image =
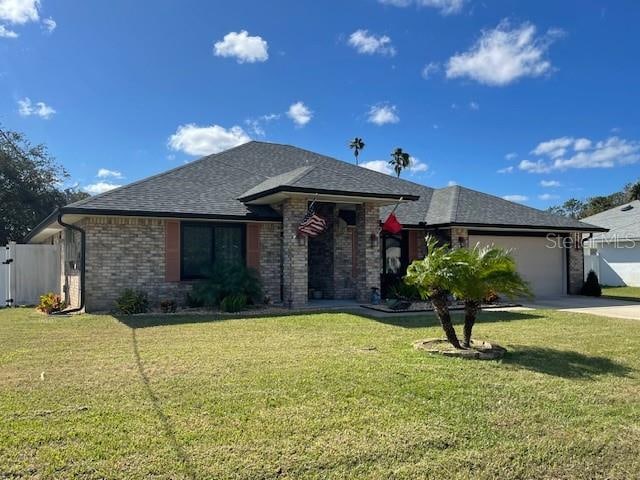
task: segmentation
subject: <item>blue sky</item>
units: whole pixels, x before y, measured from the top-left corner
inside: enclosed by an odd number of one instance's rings
[[[259,1],[142,1],[0,0],[0,122],[6,128],[25,132],[33,142],[43,142],[72,175],[71,182],[96,192],[159,172],[250,138],[292,144],[353,162],[347,140],[357,135],[367,142],[360,161],[380,170],[394,148],[401,146],[415,158],[414,167],[402,176],[438,188],[453,182],[543,208],[571,198],[610,193],[640,176],[640,64],[638,60],[640,6],[637,2],[425,0]]]

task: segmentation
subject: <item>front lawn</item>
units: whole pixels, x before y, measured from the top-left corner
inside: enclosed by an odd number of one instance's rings
[[[640,322],[547,311],[482,313],[475,331],[478,337],[497,341],[511,350],[502,362],[482,362],[432,356],[412,349],[413,340],[442,335],[434,317],[426,316],[382,321],[341,313],[215,321],[201,317],[158,316],[137,320],[101,316],[47,317],[28,310],[2,310],[0,320],[0,478],[328,478],[621,478],[638,478],[640,466]]]
[[[634,299],[640,300],[640,287],[635,287],[625,286],[621,287],[603,286],[602,289],[602,296]]]

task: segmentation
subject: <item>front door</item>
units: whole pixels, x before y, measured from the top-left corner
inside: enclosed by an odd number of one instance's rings
[[[408,232],[404,231],[399,234],[395,235],[384,232],[382,234],[382,256],[383,266],[381,278],[381,293],[383,298],[386,298],[394,285],[401,281],[406,272],[408,264]]]

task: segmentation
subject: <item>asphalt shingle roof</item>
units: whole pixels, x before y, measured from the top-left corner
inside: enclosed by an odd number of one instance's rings
[[[370,170],[292,146],[253,141],[226,151],[205,157],[185,165],[64,207],[66,213],[135,213],[190,216],[265,219],[279,218],[278,213],[269,206],[246,204],[238,199],[258,196],[277,188],[285,189],[289,188],[370,194],[392,198],[400,196],[417,199],[399,205],[396,212],[400,222],[406,225],[436,225],[461,224],[592,230],[591,226],[578,221],[510,202],[500,198],[458,186],[435,189]],[[385,218],[393,206],[381,208],[381,218]]]
[[[616,207],[589,217],[584,218],[582,221],[595,225],[609,229],[609,232],[596,234],[592,237],[594,241],[603,241],[617,239],[621,240],[630,239],[640,239],[640,200],[636,200],[621,206]]]

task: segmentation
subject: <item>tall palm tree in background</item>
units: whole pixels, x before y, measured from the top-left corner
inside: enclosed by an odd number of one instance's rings
[[[628,202],[629,201],[640,200],[640,181],[630,185],[627,189]]]
[[[410,155],[402,150],[402,148],[396,148],[394,152],[391,154],[392,158],[389,163],[393,168],[398,178],[404,168],[408,167],[410,163]]]
[[[362,138],[357,137],[353,137],[355,138],[350,142],[349,147],[349,148],[353,149],[355,158],[355,162],[357,166],[358,164],[358,158],[360,151],[364,149],[365,148],[365,144]]]

